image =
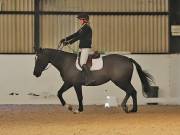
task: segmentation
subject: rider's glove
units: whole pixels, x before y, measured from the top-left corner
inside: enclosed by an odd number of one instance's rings
[[[61,39],[60,43],[61,43],[65,42],[65,38]]]

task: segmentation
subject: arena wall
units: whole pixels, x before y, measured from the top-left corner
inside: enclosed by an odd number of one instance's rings
[[[1,54],[0,57],[1,68],[0,73],[0,104],[58,104],[59,101],[56,95],[58,90],[62,85],[63,82],[58,71],[52,66],[48,67],[50,68],[44,72],[40,78],[33,77],[33,70],[35,62],[35,55],[5,55]],[[145,104],[148,102],[157,102],[160,104],[171,104],[175,105],[180,104],[180,82],[179,84],[180,76],[180,55],[178,54],[167,55],[165,54],[160,55],[156,54],[151,55],[151,54],[142,55],[142,54],[133,55],[129,54],[128,57],[131,57],[137,61],[142,67],[142,68],[150,73],[154,76],[156,84],[153,85],[159,86],[159,98],[149,99],[143,97],[142,92],[141,84],[138,76],[136,70],[134,70],[132,82],[138,93],[138,104]],[[125,93],[110,82],[103,85],[94,87],[83,87],[84,104],[89,105],[93,105],[95,104],[100,105],[105,103],[105,99],[107,95],[117,98],[118,103],[121,103],[125,94]],[[64,94],[64,97],[67,102],[73,104],[77,104],[77,98],[74,90],[72,88]],[[20,95],[8,95],[12,93],[16,93]]]

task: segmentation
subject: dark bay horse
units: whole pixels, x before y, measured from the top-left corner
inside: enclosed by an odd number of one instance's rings
[[[91,74],[91,78],[96,81],[95,82],[88,86],[95,86],[103,84],[109,81],[112,81],[116,86],[120,88],[126,92],[126,95],[121,105],[122,109],[126,112],[137,112],[137,93],[135,89],[131,83],[131,81],[133,70],[133,63],[136,67],[142,84],[143,94],[148,94],[149,91],[150,93],[150,81],[152,81],[152,76],[146,72],[142,70],[141,66],[134,60],[125,56],[120,55],[116,54],[111,54],[109,55],[103,56],[103,63],[104,61],[103,69],[96,71],[92,71]],[[83,103],[82,86],[84,85],[82,79],[83,79],[82,74],[82,72],[78,70],[77,69],[75,65],[77,54],[65,52],[60,50],[52,49],[41,49],[41,48],[37,50],[35,65],[33,74],[37,77],[40,77],[42,73],[45,69],[49,62],[50,63],[59,71],[64,83],[58,92],[58,96],[63,106],[67,106],[67,105],[62,95],[65,91],[72,87],[74,87],[76,93],[78,98],[79,104],[79,108],[75,111],[82,112],[83,110]],[[126,104],[129,97],[132,97],[133,102],[133,106],[131,110],[129,110]],[[68,109],[72,109],[72,107],[68,106]]]

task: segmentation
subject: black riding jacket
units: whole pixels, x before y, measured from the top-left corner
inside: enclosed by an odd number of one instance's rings
[[[78,31],[71,35],[65,38],[65,40],[69,42],[71,44],[77,41],[78,40],[80,40],[79,47],[80,48],[91,48],[92,40],[92,31],[91,27],[87,24],[84,24]]]

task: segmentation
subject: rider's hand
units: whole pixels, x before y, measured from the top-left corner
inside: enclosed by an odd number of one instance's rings
[[[68,41],[64,41],[63,44],[65,46],[69,44],[69,42]]]
[[[61,43],[65,42],[65,38],[61,39],[60,43]]]

